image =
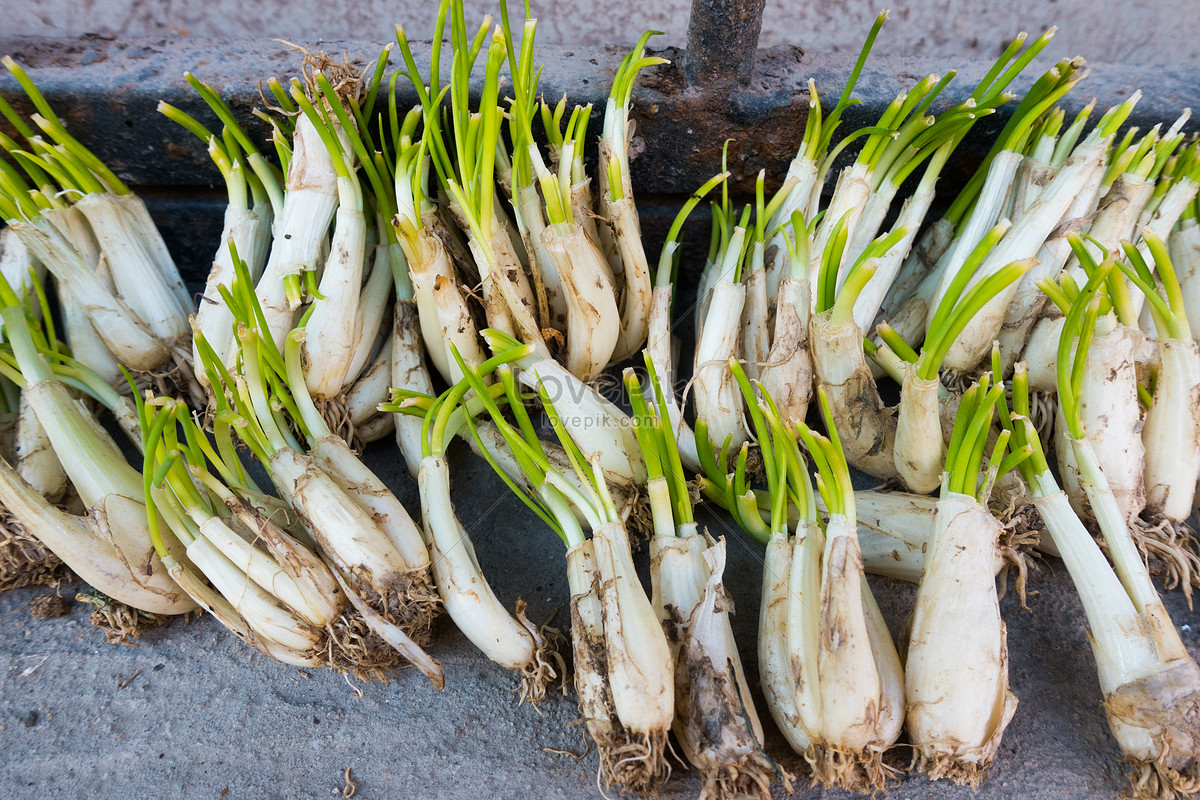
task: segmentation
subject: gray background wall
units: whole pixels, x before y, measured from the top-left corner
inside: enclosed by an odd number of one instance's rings
[[[891,20],[877,44],[876,52],[952,56],[993,56],[1021,29],[1035,33],[1054,23],[1061,28],[1048,54],[1057,57],[1079,54],[1092,61],[1200,66],[1200,0],[1117,0],[1105,3],[1088,0],[928,0],[924,2],[893,2]],[[89,32],[118,35],[177,33],[196,36],[290,37],[310,41],[318,37],[386,40],[394,23],[403,22],[415,38],[429,37],[436,3],[432,0],[271,0],[264,2],[214,0],[5,0],[0,18],[0,34],[75,35]],[[684,44],[690,1],[682,0],[556,0],[555,4],[534,1],[532,10],[539,19],[539,41],[545,44],[599,45],[632,41],[644,28],[664,31],[663,44]],[[761,42],[765,46],[792,44],[823,53],[857,49],[884,0],[768,0]],[[468,20],[496,10],[494,1],[468,0]]]

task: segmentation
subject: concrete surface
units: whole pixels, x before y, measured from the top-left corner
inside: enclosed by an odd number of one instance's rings
[[[439,632],[431,651],[446,667],[447,689],[438,694],[413,670],[396,674],[391,684],[354,684],[333,673],[282,666],[252,652],[209,618],[150,632],[136,648],[107,645],[78,603],[66,618],[38,622],[27,611],[28,600],[46,590],[17,590],[0,596],[0,796],[7,798],[253,798],[259,800],[336,797],[346,788],[345,769],[363,800],[597,798],[595,751],[576,758],[586,747],[572,698],[556,694],[536,710],[515,704],[512,676],[479,656],[448,623]],[[1033,576],[1030,614],[1005,597],[1013,688],[1020,701],[988,782],[977,792],[911,776],[889,793],[896,800],[1006,799],[1073,800],[1116,798],[1125,785],[1118,751],[1107,729],[1079,601],[1061,564],[1054,561]],[[459,451],[454,459],[455,500],[497,594],[510,606],[519,595],[529,602],[532,620],[568,608],[562,549],[557,539],[497,483],[483,462]],[[704,513],[700,521],[730,541],[727,584],[736,603],[735,632],[755,687],[754,647],[762,550],[723,518]],[[874,590],[894,632],[898,632],[915,596],[914,587],[873,579]],[[392,448],[375,447],[367,458],[412,509],[416,490]],[[1193,655],[1200,654],[1200,617],[1174,591],[1165,599]],[[680,769],[667,787],[666,798],[695,798],[700,787],[695,774]],[[796,772],[797,760],[767,719],[769,754]],[[812,789],[800,778],[795,797],[843,799],[849,795]]]
[[[880,8],[891,7],[892,20],[877,44],[878,53],[993,57],[1019,29],[1039,32],[1053,23],[1062,27],[1052,51],[1055,58],[1079,54],[1091,60],[1143,64],[1200,65],[1200,39],[1194,35],[1195,0],[1124,0],[1099,4],[1093,0],[1016,0],[1004,3],[967,0],[767,0],[761,39],[762,46],[795,45],[823,52],[856,51]],[[228,36],[233,28],[241,35],[290,38],[375,38],[388,35],[394,23],[402,23],[420,39],[431,32],[436,4],[430,0],[270,0],[252,3],[229,0],[196,3],[177,0],[42,0],[37,3],[12,1],[0,20],[0,34],[64,35],[94,32],[127,36],[172,33],[199,36]],[[545,44],[598,45],[632,41],[643,29],[663,30],[665,44],[684,45],[690,9],[689,0],[608,0],[601,5],[591,0],[533,1],[532,10],[539,19],[539,40]],[[495,1],[467,0],[467,19],[498,13]]]

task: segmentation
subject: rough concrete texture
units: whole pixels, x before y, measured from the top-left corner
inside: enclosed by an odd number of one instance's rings
[[[250,651],[210,618],[148,632],[136,648],[106,645],[79,603],[65,618],[32,620],[27,603],[45,590],[17,590],[0,596],[0,768],[0,795],[9,798],[314,798],[339,796],[348,768],[357,798],[476,800],[483,798],[598,798],[595,751],[588,751],[572,697],[556,693],[537,710],[515,704],[513,676],[482,658],[448,622],[441,626],[431,651],[446,667],[446,690],[437,693],[413,670],[396,674],[391,684],[355,684],[333,673],[284,667]],[[1031,613],[1020,609],[1011,594],[1002,601],[1008,626],[1012,688],[1020,702],[989,779],[978,792],[912,776],[891,790],[894,800],[1025,798],[1073,800],[1116,798],[1125,785],[1118,750],[1107,729],[1080,604],[1060,561],[1040,568],[1032,580]],[[535,621],[568,607],[563,550],[557,539],[494,479],[485,463],[460,451],[453,460],[455,501],[497,595],[510,607],[521,596]],[[730,544],[727,585],[736,603],[735,632],[769,733],[768,752],[790,771],[803,772],[768,718],[757,687],[754,647],[763,551],[723,517],[704,512],[699,521]],[[915,596],[915,587],[872,578],[873,588],[894,633],[898,634]],[[374,447],[367,460],[414,510],[416,489],[392,447]],[[1200,654],[1200,620],[1175,590],[1165,600],[1193,655]],[[677,769],[664,797],[695,798],[700,786],[695,773]],[[840,799],[850,795],[811,789],[801,776],[795,797]],[[908,761],[902,746],[895,760]]]
[[[1091,60],[1144,64],[1194,65],[1200,62],[1200,44],[1193,25],[1179,23],[1194,14],[1194,0],[1125,0],[1101,4],[1088,0],[1018,0],[998,4],[983,0],[824,0],[816,1],[768,0],[764,15],[761,45],[797,45],[823,52],[856,50],[879,9],[891,6],[893,21],[877,45],[879,53],[993,57],[1017,30],[1040,30],[1055,23],[1063,28],[1052,50],[1055,57],[1080,54]],[[43,0],[37,3],[10,3],[0,21],[0,34],[71,35],[92,32],[126,35],[181,33],[199,36],[228,36],[232,28],[245,36],[297,38],[372,38],[398,22],[421,35],[432,28],[436,4],[428,0],[295,0],[246,3],[230,0],[197,3],[174,0]],[[663,30],[667,44],[684,45],[691,3],[686,0],[606,0],[600,13],[594,0],[541,1],[531,3],[539,21],[539,39],[547,44],[598,45],[631,41],[644,29]],[[495,2],[467,0],[467,19],[497,11]]]

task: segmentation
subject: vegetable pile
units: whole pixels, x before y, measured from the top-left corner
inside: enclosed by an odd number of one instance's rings
[[[986,777],[1019,704],[1008,679],[1009,643],[1000,603],[1010,573],[1023,606],[1027,573],[1039,553],[1061,558],[1083,603],[1109,725],[1130,767],[1135,798],[1200,796],[1200,671],[1166,612],[1153,578],[1188,595],[1200,581],[1200,556],[1190,524],[1200,472],[1200,351],[1188,317],[1200,313],[1200,141],[1183,134],[1189,112],[1143,132],[1126,125],[1140,94],[1108,110],[1089,104],[1070,117],[1062,102],[1086,76],[1082,59],[1065,59],[1013,90],[1054,33],[1017,37],[960,103],[940,100],[955,74],[929,75],[899,94],[869,126],[847,132],[843,118],[886,14],[880,14],[832,108],[811,80],[804,135],[785,175],[733,176],[726,163],[682,205],[653,269],[645,249],[634,191],[634,105],[639,74],[662,64],[645,33],[619,65],[604,110],[543,97],[531,11],[469,27],[461,0],[441,0],[425,64],[403,28],[366,70],[305,50],[301,79],[264,81],[265,141],[243,128],[228,101],[198,74],[185,77],[209,111],[198,117],[163,102],[158,110],[205,145],[227,188],[228,204],[206,284],[196,306],[141,199],[72,135],[16,61],[3,60],[37,112],[26,118],[1,99],[0,215],[0,589],[81,579],[92,586],[93,620],[115,641],[201,608],[252,648],[281,662],[384,680],[409,663],[440,690],[447,683],[434,634],[443,612],[490,661],[511,671],[521,703],[573,688],[604,788],[653,796],[684,765],[702,775],[701,798],[763,797],[798,780],[763,747],[768,715],[819,785],[873,794],[912,771],[977,787]],[[450,450],[460,437],[563,544],[571,599],[566,630],[538,624],[496,597],[470,537],[452,502]],[[697,525],[696,504],[715,506],[764,549],[757,657],[760,687],[752,687],[731,629],[732,601],[724,586],[727,544]],[[937,197],[939,180],[978,121],[1003,109],[1007,122],[955,197]],[[407,508],[358,455],[391,437],[419,488],[420,508]],[[903,635],[888,628],[867,572],[919,585]],[[708,200],[712,232],[705,262],[685,269],[682,238],[692,214]],[[678,282],[699,275],[694,309],[677,306]],[[648,540],[650,590],[640,581],[634,552]],[[675,329],[695,325],[690,371]],[[622,398],[601,392],[599,378],[621,372]],[[754,186],[752,202],[734,205],[733,178]],[[401,108],[406,83],[420,102]]]

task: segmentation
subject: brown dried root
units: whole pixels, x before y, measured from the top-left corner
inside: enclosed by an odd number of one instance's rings
[[[327,53],[323,51],[314,53],[303,46],[283,39],[277,39],[276,41],[302,53],[304,57],[301,67],[305,80],[306,94],[312,102],[321,104],[323,108],[328,109],[328,104],[317,84],[316,75],[322,72],[329,81],[338,97],[346,106],[360,104],[363,89],[362,84],[362,73],[349,62],[348,53],[344,54],[341,62],[336,61]]]
[[[171,358],[164,367],[158,370],[146,371],[131,370],[138,392],[152,391],[156,396],[177,397],[188,397],[195,408],[205,407],[208,403],[208,396],[195,377],[192,361],[192,352],[189,339],[187,348],[177,345],[171,347]]]
[[[130,639],[138,639],[145,631],[165,625],[172,618],[168,615],[161,615],[149,613],[120,602],[95,590],[77,594],[75,600],[91,605],[93,609],[90,619],[92,625],[102,630],[109,644],[121,644],[133,647],[138,645]]]
[[[1194,763],[1187,771],[1181,773],[1165,765],[1161,760],[1154,762],[1146,762],[1133,759],[1125,759],[1130,763],[1132,768],[1128,776],[1131,783],[1131,791],[1123,797],[1133,800],[1182,800],[1193,797],[1200,792],[1200,775]]]
[[[974,761],[962,759],[951,753],[938,752],[931,755],[920,753],[916,754],[913,768],[925,773],[931,781],[948,779],[959,785],[966,785],[976,791],[986,776],[992,761],[991,756],[984,761]]]
[[[898,782],[901,771],[883,762],[883,756],[886,748],[878,746],[869,746],[862,751],[850,752],[838,747],[812,743],[803,755],[812,772],[812,784],[838,788],[859,793],[887,792],[890,783]]]
[[[669,778],[672,770],[667,755],[671,751],[667,730],[636,734],[617,724],[604,739],[594,736],[601,759],[600,774],[608,789],[615,785],[623,792],[633,792],[646,797],[653,796]]]
[[[1029,396],[1030,406],[1030,419],[1042,441],[1053,441],[1052,436],[1055,422],[1057,405],[1057,394],[1053,392],[1046,392],[1032,391]]]
[[[1140,552],[1146,557],[1151,574],[1164,580],[1164,589],[1170,590],[1180,585],[1191,608],[1192,586],[1200,586],[1200,556],[1197,543],[1192,530],[1186,523],[1175,521],[1158,514],[1146,513],[1151,519],[1139,518],[1130,525],[1130,532]]]
[[[358,432],[344,396],[314,401],[319,413],[331,432],[340,437],[357,454],[361,454],[364,444]]]
[[[326,628],[327,636],[326,648],[321,657],[329,667],[339,672],[352,674],[357,680],[388,682],[388,673],[409,664],[408,660],[399,652],[371,630],[360,614],[351,606]]]
[[[47,586],[56,588],[62,583],[71,579],[71,572],[56,555],[38,540],[28,534],[18,519],[5,509],[0,506],[0,592],[27,586]]]
[[[530,621],[525,615],[526,603],[518,598],[515,609],[515,617],[529,632],[537,645],[534,660],[523,668],[520,683],[517,689],[519,703],[529,702],[535,706],[545,698],[547,690],[556,677],[561,677],[563,694],[567,693],[567,671],[565,663],[559,651],[559,647],[564,638],[559,629],[549,626],[548,622],[540,627]]]
[[[759,749],[746,754],[736,762],[724,764],[719,767],[701,770],[702,784],[699,800],[737,800],[741,798],[756,798],[767,800],[771,797],[770,787],[772,778],[779,777],[787,793],[791,794],[791,775],[779,768]]]
[[[1003,598],[1006,593],[1009,573],[1015,571],[1014,587],[1021,607],[1028,611],[1027,598],[1027,582],[1030,569],[1036,567],[1035,559],[1041,559],[1037,549],[1043,533],[1042,520],[1025,489],[1024,484],[1020,484],[1020,492],[1008,492],[1002,497],[994,496],[991,510],[1003,526],[998,545],[999,554],[1005,564],[999,576],[998,597]]]

